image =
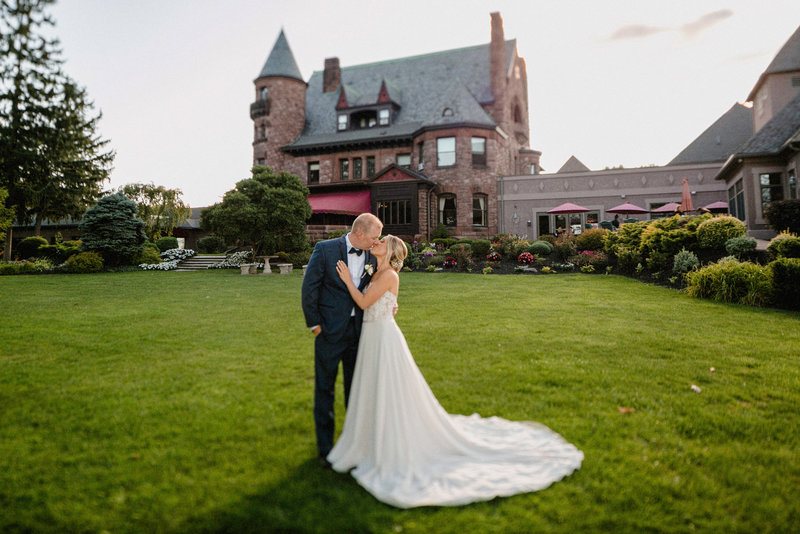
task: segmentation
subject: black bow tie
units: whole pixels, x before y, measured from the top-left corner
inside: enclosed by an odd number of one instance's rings
[[[351,247],[348,253],[351,254],[355,254],[358,256],[360,256],[363,252],[363,250],[357,249],[355,247]]]

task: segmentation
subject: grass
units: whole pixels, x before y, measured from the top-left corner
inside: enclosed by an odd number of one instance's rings
[[[245,276],[231,270],[192,273],[154,272],[2,277],[0,285],[0,532],[374,532],[791,532],[800,524],[800,362],[800,318],[798,314],[697,300],[675,291],[614,276],[496,276],[402,273],[398,321],[432,389],[448,412],[541,421],[585,452],[582,469],[544,491],[455,508],[394,509],[375,500],[348,476],[322,470],[316,465],[312,414],[312,338],[305,328],[299,303],[301,275]],[[339,429],[343,417],[341,386],[337,393]]]

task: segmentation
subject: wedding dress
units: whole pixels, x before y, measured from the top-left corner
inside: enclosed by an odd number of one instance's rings
[[[457,505],[543,489],[579,468],[584,454],[544,425],[509,421],[498,417],[483,418],[476,414],[469,416],[448,414],[438,402],[416,365],[402,333],[394,320],[393,312],[396,296],[388,291],[365,310],[351,392],[342,433],[328,457],[335,471],[351,473],[358,483],[381,501],[402,508],[431,505]]]

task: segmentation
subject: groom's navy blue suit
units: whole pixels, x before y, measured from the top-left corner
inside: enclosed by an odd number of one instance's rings
[[[322,331],[315,339],[315,383],[314,414],[319,454],[326,457],[333,445],[334,429],[334,391],[339,362],[342,362],[344,382],[345,402],[347,407],[354,369],[363,316],[363,312],[353,301],[346,286],[336,271],[337,262],[341,260],[347,263],[348,255],[345,236],[320,242],[316,245],[306,268],[302,289],[302,306],[308,328],[320,324]],[[368,251],[364,251],[365,265],[372,265],[373,273],[378,262]],[[360,280],[359,289],[363,290],[372,278],[366,270]]]

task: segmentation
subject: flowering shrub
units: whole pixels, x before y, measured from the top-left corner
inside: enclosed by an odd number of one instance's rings
[[[163,261],[167,262],[176,260],[181,261],[191,257],[196,254],[194,250],[188,249],[173,248],[163,252],[160,255]]]
[[[535,263],[536,257],[532,254],[528,252],[524,252],[519,255],[517,259],[518,263],[526,265],[530,265]]]
[[[604,269],[608,263],[608,256],[602,251],[585,250],[576,255],[571,258],[571,262],[581,268],[585,266],[592,266],[593,268],[592,272],[596,269]]]
[[[531,245],[528,241],[518,236],[510,234],[498,234],[492,241],[490,247],[490,252],[495,252],[510,259],[516,258],[520,254],[525,251]]]
[[[36,273],[44,273],[53,271],[59,269],[47,259],[34,259],[33,261],[21,260],[23,261],[0,262],[0,275],[10,275]]]
[[[489,261],[501,261],[501,256],[498,252],[494,251],[493,251],[486,255],[486,259]]]
[[[541,268],[541,272],[544,274],[549,274],[553,272],[555,272],[549,266],[545,266]]]
[[[452,268],[456,267],[457,263],[456,259],[451,256],[447,256],[445,260],[442,265],[443,267],[448,268]]]
[[[565,271],[565,272],[574,270],[575,265],[569,262],[565,262],[567,263],[554,263],[552,264],[552,268],[559,271]]]
[[[470,267],[472,263],[472,250],[471,245],[464,243],[460,243],[450,246],[449,252],[455,260],[459,268],[466,269]]]
[[[236,252],[227,257],[224,261],[213,265],[209,268],[236,268],[245,263],[249,263],[252,258],[252,251],[239,251],[241,252]]]

